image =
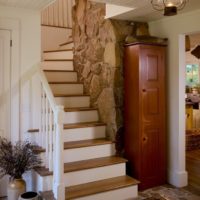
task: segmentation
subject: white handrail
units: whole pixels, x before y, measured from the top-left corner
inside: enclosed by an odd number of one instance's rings
[[[51,107],[54,113],[55,113],[56,103],[52,92],[48,82],[43,71],[40,66],[40,64],[38,64],[36,65],[38,74],[44,90],[45,92]]]
[[[64,147],[63,139],[64,121],[64,106],[57,105],[55,100],[53,94],[46,77],[41,67],[40,62],[34,66],[34,72],[36,72],[41,83],[42,94],[41,109],[42,114],[41,117],[41,134],[43,134],[41,138],[45,139],[45,143],[43,144],[46,150],[46,154],[45,165],[51,171],[53,171],[53,190],[55,198],[61,200],[65,199],[65,188],[63,179],[64,175],[64,165],[63,161]]]

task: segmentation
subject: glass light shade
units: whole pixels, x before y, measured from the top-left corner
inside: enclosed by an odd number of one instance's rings
[[[184,8],[186,4],[189,0],[151,0],[151,3],[154,9],[160,11],[164,11],[164,14],[167,15],[175,15],[177,12],[177,10],[182,10]],[[170,12],[171,10],[171,14]]]

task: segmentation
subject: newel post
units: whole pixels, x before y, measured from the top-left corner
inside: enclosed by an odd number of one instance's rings
[[[55,157],[54,162],[53,181],[53,189],[54,195],[57,200],[64,200],[65,198],[65,194],[64,175],[64,160],[63,156],[64,152],[63,131],[64,119],[64,107],[62,106],[56,106],[55,115],[55,127],[56,131],[55,132],[56,136],[55,137],[54,153]]]

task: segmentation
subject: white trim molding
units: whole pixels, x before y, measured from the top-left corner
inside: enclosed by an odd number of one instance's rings
[[[4,18],[0,18],[0,29],[9,30],[11,31],[12,46],[11,49],[11,141],[14,142],[20,139],[20,125],[19,127],[20,121],[20,117],[19,113],[20,109],[20,75],[20,47],[20,21],[18,20]]]
[[[188,182],[188,173],[185,171],[177,171],[173,170],[175,171],[169,171],[168,174],[168,182],[172,184],[177,187],[183,187],[187,186]]]

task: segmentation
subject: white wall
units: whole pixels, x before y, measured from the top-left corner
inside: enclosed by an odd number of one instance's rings
[[[168,114],[168,144],[169,159],[168,163],[169,175],[169,182],[174,185],[180,187],[187,185],[187,174],[185,170],[185,99],[184,95],[185,89],[185,61],[184,34],[192,33],[196,33],[200,31],[200,10],[196,11],[171,17],[167,17],[161,20],[150,22],[149,24],[151,35],[162,37],[167,37],[169,40],[168,51],[167,68],[168,80],[167,78],[168,86]]]
[[[20,83],[20,94],[15,94],[15,96],[19,95],[20,108],[19,114],[20,124],[19,128],[17,128],[12,136],[13,141],[24,138],[25,133],[27,129],[32,128],[30,123],[29,116],[30,118],[30,113],[32,109],[30,105],[31,96],[30,89],[30,83],[27,78],[31,75],[31,69],[34,64],[40,61],[41,53],[41,38],[40,15],[40,11],[33,10],[27,9],[0,6],[0,19],[3,20],[7,19],[19,22],[18,32],[19,30],[19,47],[18,47],[19,67],[13,77],[18,77],[16,83],[16,88],[18,83]],[[18,89],[12,88],[14,92],[18,93]],[[15,67],[11,70],[15,71]],[[34,115],[32,112],[31,114],[33,117]],[[19,105],[14,105],[18,107]],[[14,45],[16,45],[14,41]],[[16,67],[17,69],[17,62]],[[18,75],[19,72],[19,77]],[[37,128],[39,127],[34,127]]]
[[[60,48],[60,46],[59,45],[71,40],[73,40],[68,37],[72,35],[72,30],[70,29],[54,27],[42,26],[41,35],[42,45],[41,50],[42,48],[42,51],[56,50]]]
[[[0,6],[0,29],[3,29],[5,27],[9,29],[9,26],[6,26],[6,21],[17,26],[13,27],[12,34],[14,40],[12,49],[15,49],[14,54],[14,60],[11,60],[11,81],[12,85],[11,92],[12,97],[15,101],[13,108],[18,114],[14,116],[13,112],[11,110],[12,119],[17,122],[12,125],[13,131],[11,137],[13,142],[17,140],[26,138],[28,128],[38,128],[39,118],[37,109],[40,105],[40,97],[38,92],[40,88],[40,85],[35,75],[32,78],[30,82],[30,78],[32,74],[33,65],[39,62],[41,58],[41,36],[40,15],[40,11],[37,11],[26,9],[15,8]],[[31,174],[26,175],[27,190],[32,190]],[[32,95],[31,86],[36,90],[37,95]],[[36,99],[38,101],[33,101]]]

